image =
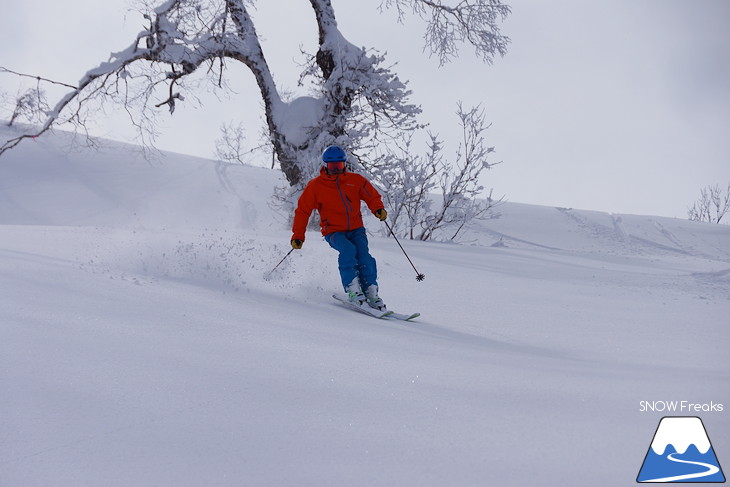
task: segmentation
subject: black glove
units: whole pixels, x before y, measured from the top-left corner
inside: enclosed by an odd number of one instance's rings
[[[374,214],[380,221],[384,221],[387,217],[387,212],[385,209],[381,208],[381,209],[376,210]]]
[[[303,245],[303,240],[296,239],[292,239],[291,241],[291,245],[293,249],[301,249]]]

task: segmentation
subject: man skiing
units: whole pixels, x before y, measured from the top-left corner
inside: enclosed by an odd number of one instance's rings
[[[314,209],[319,211],[321,231],[328,244],[339,252],[338,265],[343,287],[351,302],[359,306],[368,305],[372,308],[386,311],[385,305],[378,295],[377,272],[376,260],[369,254],[367,237],[360,209],[361,201],[365,202],[374,215],[382,221],[386,219],[387,213],[383,206],[381,196],[368,180],[361,175],[346,171],[347,155],[341,147],[334,145],[325,149],[322,155],[323,164],[319,176],[309,181],[299,199],[295,213],[292,231],[291,245],[293,249],[301,249],[304,242],[306,229],[311,214]]]

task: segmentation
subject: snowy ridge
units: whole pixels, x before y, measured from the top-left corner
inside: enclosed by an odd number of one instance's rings
[[[139,226],[153,228],[256,228],[263,220],[265,227],[272,218],[284,230],[288,216],[272,211],[269,207],[273,185],[285,183],[281,173],[261,168],[244,167],[176,154],[146,161],[134,146],[99,140],[100,151],[78,150],[80,142],[69,134],[61,132],[53,137],[43,137],[6,155],[1,166],[0,224],[96,226]],[[583,210],[543,207],[509,202],[497,207],[497,218],[478,223],[462,240],[467,244],[490,246],[498,242],[512,248],[531,248],[615,254],[648,255],[701,256],[730,262],[730,238],[727,226],[709,225],[663,217],[612,214]],[[13,136],[9,128],[3,128],[0,133],[4,137]]]
[[[613,486],[632,481],[658,417],[637,411],[639,401],[672,396],[699,402],[724,402],[730,364],[727,352],[730,299],[730,227],[648,216],[620,215],[507,203],[499,208],[500,218],[478,223],[460,244],[408,241],[402,242],[426,279],[420,283],[394,241],[379,235],[379,221],[367,217],[371,248],[378,261],[382,294],[391,309],[418,310],[423,315],[414,323],[373,319],[341,308],[330,296],[339,290],[336,255],[315,231],[267,280],[263,278],[290,249],[288,217],[270,206],[272,188],[284,180],[275,170],[227,165],[173,153],[148,163],[132,146],[101,140],[102,151],[67,150],[75,141],[60,131],[16,147],[0,160],[0,486],[59,486],[202,485],[351,486],[536,485]],[[719,455],[730,450],[730,417],[722,413],[702,417]]]
[[[82,148],[81,142],[69,134],[62,132],[52,137],[44,137],[8,153],[0,167],[0,224],[139,227],[152,228],[251,228],[257,225],[258,212],[265,208],[273,187],[280,179],[280,173],[260,168],[246,168],[178,154],[146,160],[134,146],[101,140],[96,141],[100,146],[99,152]],[[10,136],[5,128],[0,131],[0,136]]]
[[[726,228],[664,217],[633,215],[616,215],[593,211],[543,207],[508,202],[497,209],[500,218],[479,223],[465,240],[473,239],[478,242],[485,242],[484,236],[501,240],[505,246],[521,248],[538,248],[623,255],[649,256],[654,254],[679,256],[705,256],[730,262],[730,246]]]

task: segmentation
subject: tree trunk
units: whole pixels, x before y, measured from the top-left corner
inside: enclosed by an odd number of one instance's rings
[[[253,73],[260,90],[264,103],[266,120],[270,135],[270,139],[282,170],[291,186],[296,186],[302,184],[302,173],[297,160],[297,150],[287,142],[286,135],[281,131],[279,122],[276,118],[277,111],[283,104],[277,89],[264,55],[252,20],[241,0],[227,0],[227,7],[233,20],[236,25],[240,39],[249,47],[250,53],[241,59]]]
[[[346,66],[342,66],[342,54],[350,45],[339,32],[333,8],[330,0],[310,0],[316,16],[319,34],[319,49],[316,55],[316,62],[321,71],[325,84],[328,100],[324,126],[334,142],[340,142],[342,138],[346,136],[346,119],[351,109],[354,93],[352,89],[345,88],[342,83]]]

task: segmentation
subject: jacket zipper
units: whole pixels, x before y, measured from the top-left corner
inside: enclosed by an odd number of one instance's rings
[[[350,210],[348,206],[347,202],[341,188],[339,184],[339,177],[338,175],[335,179],[336,186],[340,195],[343,205],[345,209],[347,219],[347,223],[346,230],[349,231],[350,229]]]

